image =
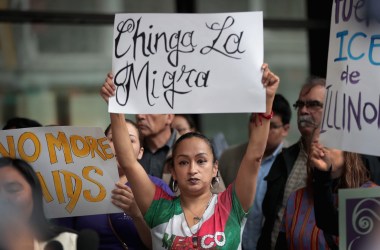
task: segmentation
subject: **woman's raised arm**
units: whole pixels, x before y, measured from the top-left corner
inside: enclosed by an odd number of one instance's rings
[[[151,181],[145,170],[138,161],[134,153],[132,143],[128,138],[130,138],[128,129],[125,122],[125,118],[124,114],[110,113],[111,123],[111,127],[113,135],[113,141],[116,153],[116,156],[120,166],[123,170],[130,184],[136,202],[143,215],[146,213],[153,199],[155,191],[155,186]],[[113,81],[112,74],[109,73],[101,89],[100,93],[104,100],[108,103],[108,98],[114,95],[115,89]]]
[[[262,69],[263,73],[262,80],[263,85],[266,90],[266,112],[254,114],[250,123],[250,127],[251,131],[248,146],[239,168],[235,183],[235,190],[238,198],[245,212],[247,212],[253,203],[256,191],[256,182],[258,173],[264,153],[270,128],[270,120],[273,115],[272,109],[272,105],[276,91],[279,85],[279,77],[272,72],[270,70],[267,64],[263,64]]]

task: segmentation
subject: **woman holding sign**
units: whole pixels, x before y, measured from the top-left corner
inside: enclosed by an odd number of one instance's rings
[[[78,231],[86,229],[91,229],[97,232],[100,240],[99,249],[111,249],[115,250],[130,249],[142,250],[151,248],[151,237],[149,229],[146,224],[142,215],[136,204],[133,194],[128,184],[128,180],[118,163],[119,180],[116,184],[116,189],[113,191],[112,202],[117,206],[124,211],[124,213],[106,214],[73,217],[69,218],[56,219],[55,221],[60,224],[74,229]],[[128,130],[130,134],[122,140],[130,140],[132,144],[132,152],[136,160],[141,159],[144,150],[141,146],[141,136],[135,123],[125,118],[124,125]],[[168,185],[162,180],[156,177],[150,176],[151,181],[162,188],[168,195],[173,195]],[[111,148],[115,153],[113,141],[113,135],[111,125],[105,129],[105,134],[109,141]]]
[[[171,167],[171,172],[181,194],[176,198],[172,198],[165,194],[162,189],[151,182],[145,171],[131,152],[132,146],[131,142],[123,139],[128,135],[129,131],[124,125],[124,114],[111,114],[111,121],[115,148],[119,163],[124,170],[133,190],[136,201],[147,223],[151,229],[154,249],[204,249],[208,248],[229,249],[237,249],[241,247],[241,234],[245,224],[247,213],[252,205],[255,196],[256,180],[262,157],[264,152],[269,131],[270,120],[272,116],[272,103],[279,84],[279,78],[270,71],[267,64],[263,64],[262,69],[263,73],[262,80],[263,84],[266,89],[266,112],[255,115],[251,122],[252,130],[247,151],[240,166],[236,181],[223,192],[216,195],[211,193],[211,187],[218,171],[218,167],[211,143],[206,137],[198,133],[188,133],[179,138],[173,148]],[[109,97],[116,91],[110,74],[100,91],[102,96],[107,102]]]

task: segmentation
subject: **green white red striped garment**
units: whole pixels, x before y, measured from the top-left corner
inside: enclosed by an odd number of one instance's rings
[[[232,183],[226,190],[218,195],[214,194],[201,220],[190,229],[187,225],[181,205],[179,197],[173,198],[167,195],[160,187],[156,186],[156,192],[152,203],[145,216],[145,220],[151,229],[152,235],[153,249],[241,249],[241,238],[247,215],[243,210],[234,190]]]

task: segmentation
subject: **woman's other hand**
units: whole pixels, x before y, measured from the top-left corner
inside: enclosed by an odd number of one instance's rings
[[[112,203],[121,209],[131,217],[133,218],[137,218],[142,216],[142,215],[135,201],[134,196],[130,187],[120,183],[116,183],[116,188],[112,192]]]
[[[113,76],[111,72],[110,71],[107,75],[107,76],[104,83],[103,84],[100,91],[100,94],[104,100],[108,103],[109,97],[111,97],[115,95],[115,90],[116,88],[113,82]]]

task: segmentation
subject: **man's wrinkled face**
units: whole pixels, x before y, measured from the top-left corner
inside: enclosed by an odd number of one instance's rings
[[[167,125],[171,126],[170,125],[172,121],[172,116],[171,116],[167,114],[140,114],[136,115],[136,120],[139,130],[143,137],[147,137],[156,135],[166,129]]]
[[[297,107],[297,115],[298,121],[297,119],[298,128],[302,136],[310,136],[314,131],[320,125],[322,117],[324,99],[325,97],[325,87],[318,85],[307,91],[308,90],[302,90],[296,103]]]

